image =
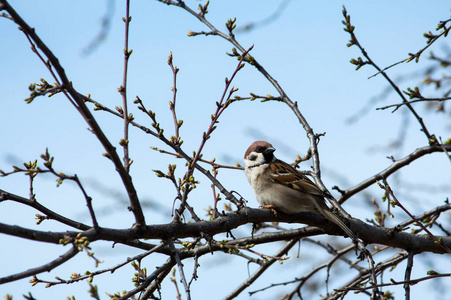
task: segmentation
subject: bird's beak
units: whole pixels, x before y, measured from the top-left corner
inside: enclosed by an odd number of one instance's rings
[[[268,147],[264,152],[268,154],[272,154],[276,149],[272,147]]]

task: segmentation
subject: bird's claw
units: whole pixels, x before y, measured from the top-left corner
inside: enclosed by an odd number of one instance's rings
[[[271,204],[269,205],[261,205],[260,208],[264,208],[269,209],[272,211],[275,216],[277,216],[277,212],[275,206]]]

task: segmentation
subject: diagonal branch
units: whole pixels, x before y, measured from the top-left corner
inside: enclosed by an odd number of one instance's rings
[[[324,299],[335,299],[344,298],[348,291],[353,290],[360,290],[373,289],[375,286],[371,285],[367,287],[361,287],[362,283],[367,280],[371,277],[371,270],[366,270],[360,272],[356,277],[339,289],[336,289]],[[374,271],[378,274],[391,267],[395,266],[406,258],[409,255],[406,253],[399,253],[380,263],[376,266]],[[377,287],[385,286],[382,284],[376,286]]]
[[[440,22],[436,30],[439,31],[437,30],[444,29],[438,35],[434,35],[429,32],[429,34],[425,33],[422,35],[427,38],[427,45],[418,51],[414,55],[413,53],[409,53],[409,58],[407,58],[392,64],[373,75],[368,78],[370,78],[374,77],[387,70],[397,65],[402,63],[407,62],[407,63],[415,59],[416,63],[418,63],[420,57],[427,48],[428,48],[442,36],[446,37],[449,32],[451,29],[451,27],[446,27],[446,23],[450,22],[451,20],[451,19],[449,19],[444,21],[440,21]]]
[[[148,299],[151,295],[159,286],[163,278],[169,273],[172,268],[176,263],[174,259],[170,258],[163,265],[159,267],[144,280],[139,287],[129,291],[121,296],[120,298],[117,298],[117,300],[125,300],[129,299],[134,295],[142,291],[146,291],[139,299],[141,300]],[[151,285],[152,282],[157,283]]]
[[[184,286],[187,299],[187,300],[191,300],[190,286],[189,285],[186,279],[183,268],[183,264],[181,260],[181,258],[178,251],[175,247],[171,236],[167,240],[167,244],[168,244],[171,251],[173,257],[175,257],[179,271],[181,279],[182,282]]]
[[[423,230],[427,233],[430,238],[431,238],[438,244],[447,252],[451,254],[451,249],[450,249],[441,243],[439,239],[428,230],[425,225],[414,216],[402,205],[394,194],[393,190],[391,188],[385,180],[385,185],[383,185],[379,182],[377,182],[380,188],[381,187],[386,193],[386,195],[389,202],[393,202],[393,205],[398,206]],[[393,200],[390,199],[391,196]]]
[[[9,200],[24,204],[33,208],[45,214],[50,219],[52,219],[61,223],[72,227],[76,229],[85,230],[91,229],[92,227],[65,217],[54,212],[41,204],[35,200],[32,200],[10,193],[0,189],[0,202],[4,201]]]
[[[180,145],[172,142],[165,137],[165,136],[155,132],[149,128],[138,123],[134,121],[130,121],[130,124],[146,133],[158,138],[171,148],[177,153],[177,157],[185,159],[188,163],[192,164],[192,158],[187,154],[183,150]],[[219,190],[223,194],[225,195],[227,200],[231,201],[233,203],[238,207],[243,207],[243,201],[239,200],[230,192],[207,170],[201,166],[197,163],[192,165],[194,165],[196,169],[206,176]],[[95,105],[95,110],[102,110],[107,112],[117,117],[122,118],[122,115],[115,111],[88,97],[80,94],[78,95],[84,99],[84,101],[92,103]],[[199,161],[203,161],[200,158]]]
[[[406,166],[417,159],[427,154],[430,154],[436,152],[442,152],[444,148],[445,151],[451,152],[451,144],[447,144],[443,145],[435,145],[422,147],[417,149],[410,154],[403,158],[394,162],[393,164],[384,170],[369,178],[353,187],[346,190],[342,192],[342,195],[338,198],[338,202],[342,204],[351,197],[356,194],[374,184],[379,180],[382,180],[387,178],[401,168]]]
[[[50,262],[39,267],[29,269],[29,270],[0,278],[0,284],[2,284],[14,281],[21,279],[41,273],[50,271],[74,257],[79,251],[76,246],[74,246],[65,253],[54,260]]]
[[[274,256],[267,261],[263,262],[263,264],[248,278],[244,282],[228,295],[223,299],[226,300],[233,299],[239,295],[243,291],[258,279],[273,263],[279,260],[275,257],[280,257],[287,254],[290,249],[297,243],[299,242],[299,239],[293,239],[285,244]]]
[[[449,100],[451,100],[451,97],[444,97],[442,98],[422,98],[396,104],[393,104],[381,107],[376,108],[376,110],[384,110],[393,107],[395,107],[395,109],[393,112],[402,106],[407,104],[408,103],[410,104],[420,102],[441,102]]]
[[[352,245],[351,245],[334,253],[334,257],[320,265],[317,266],[307,273],[300,278],[299,279],[297,278],[293,281],[299,282],[297,286],[294,291],[289,295],[293,297],[296,292],[299,295],[301,295],[301,289],[307,282],[310,278],[321,270],[325,268],[327,268],[329,273],[330,269],[335,262],[339,259],[346,260],[343,256],[348,253],[348,252],[353,250],[354,246]],[[364,268],[359,268],[355,265],[351,263],[350,266],[356,268],[361,272],[365,270]]]
[[[67,77],[64,69],[57,58],[36,33],[34,29],[29,26],[16,12],[9,4],[6,0],[0,0],[0,3],[3,7],[10,15],[16,24],[18,24],[25,33],[35,42],[37,46],[45,55],[48,59],[50,63],[55,69],[63,84],[61,84],[70,96],[71,97],[70,101],[74,101],[77,107],[77,109],[88,124],[91,130],[96,136],[104,148],[107,154],[106,156],[114,163],[116,170],[119,174],[127,191],[131,204],[130,209],[134,214],[136,223],[135,226],[145,226],[145,219],[137,193],[132,182],[132,179],[125,169],[116,151],[116,149],[110,142],[84,102],[84,99],[80,95],[73,87],[72,83]]]
[[[354,59],[350,62],[358,65],[357,69],[365,64],[369,64],[375,68],[386,79],[402,100],[402,101],[415,117],[419,123],[423,132],[426,136],[430,145],[437,144],[436,139],[429,132],[427,128],[422,119],[413,107],[405,97],[401,90],[399,88],[387,74],[385,71],[381,70],[377,64],[372,60],[366,51],[363,47],[359,42],[354,32],[355,27],[351,25],[350,21],[350,17],[347,13],[346,9],[343,5],[343,15],[345,19],[343,23],[346,27],[344,30],[350,34],[351,38],[350,42],[348,46],[356,45],[360,50],[363,55],[368,61],[364,62],[359,58],[358,62]]]

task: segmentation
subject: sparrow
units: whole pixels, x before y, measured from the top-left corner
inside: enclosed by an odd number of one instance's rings
[[[296,214],[302,212],[312,212],[320,215],[339,226],[346,234],[354,240],[356,240],[355,234],[345,225],[341,219],[330,210],[325,201],[325,193],[320,190],[310,179],[287,163],[276,158],[274,155],[275,148],[269,143],[265,141],[256,141],[250,145],[244,156],[245,172],[248,180],[252,187],[256,197],[262,208],[267,208],[280,211],[287,214]]]

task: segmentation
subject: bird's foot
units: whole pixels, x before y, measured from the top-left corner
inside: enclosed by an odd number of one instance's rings
[[[264,208],[269,209],[272,211],[275,216],[277,216],[277,212],[275,206],[271,204],[269,205],[261,205],[260,208]]]

